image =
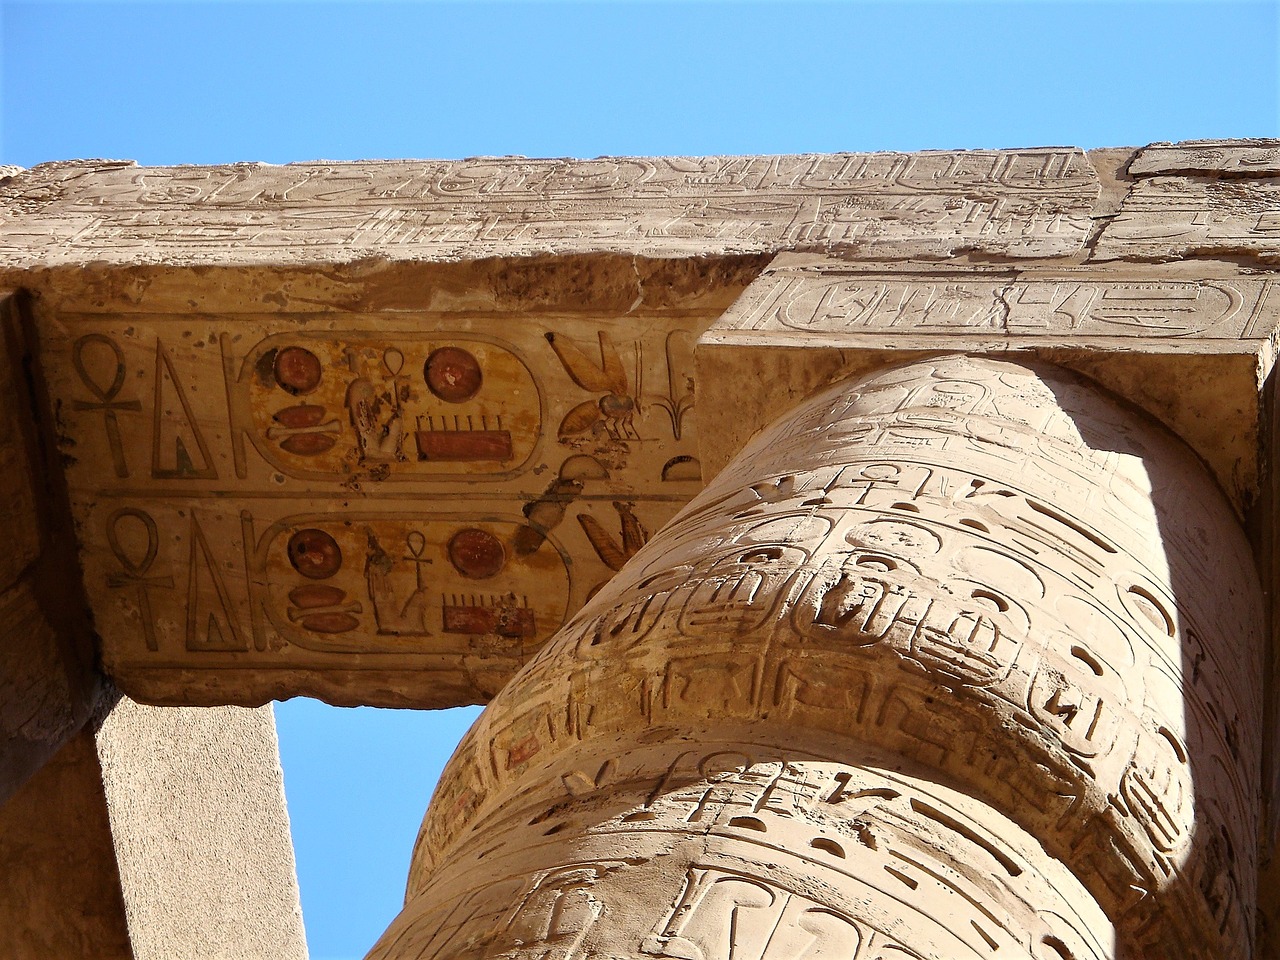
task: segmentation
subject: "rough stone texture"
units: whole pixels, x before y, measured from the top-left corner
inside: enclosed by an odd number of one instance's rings
[[[1094,257],[1099,260],[1117,259],[1171,261],[1192,257],[1232,258],[1243,256],[1274,264],[1280,259],[1280,179],[1280,141],[1194,141],[1183,144],[1154,146],[1140,152],[1127,170],[1137,181],[1095,247]]]
[[[593,160],[532,160],[514,157],[445,161],[141,168],[127,162],[90,161],[44,164],[0,182],[0,256],[16,264],[53,265],[101,259],[116,264],[347,262],[361,257],[446,260],[556,253],[620,252],[662,257],[771,252],[789,248],[840,249],[855,257],[944,257],[967,250],[1012,257],[1060,256],[1079,249],[1099,187],[1087,159],[1077,148],[1027,150],[690,158],[600,158]]]
[[[215,960],[305,960],[307,953],[272,708],[156,708],[122,699],[101,722],[95,741],[134,960],[168,960],[178,956]]]
[[[830,389],[773,424],[640,552],[492,702],[446,768],[418,842],[405,910],[370,955],[374,959],[648,954],[684,958],[787,954],[875,957],[1213,958],[1251,957],[1261,712],[1262,604],[1250,549],[1229,503],[1191,451],[1153,421],[1060,369],[954,356],[906,365]]]
[[[101,770],[92,732],[85,729],[71,739],[0,807],[0,952],[2,960],[57,960],[86,957],[104,960],[134,960],[103,788]]]

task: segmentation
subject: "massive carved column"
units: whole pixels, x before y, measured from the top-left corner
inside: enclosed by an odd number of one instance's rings
[[[954,356],[890,370],[822,393],[766,431],[572,620],[491,704],[448,766],[418,839],[406,908],[370,955],[379,959],[667,957],[689,960],[903,960],[907,958],[1245,958],[1250,954],[1258,793],[1262,602],[1249,550],[1229,505],[1196,457],[1167,431],[1068,372],[1034,365]]]

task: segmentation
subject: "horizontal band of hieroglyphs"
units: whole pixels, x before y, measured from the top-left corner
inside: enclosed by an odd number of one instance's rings
[[[1272,291],[1272,280],[1103,282],[1060,279],[1023,281],[930,279],[905,281],[866,277],[818,277],[781,274],[761,279],[716,326],[721,330],[792,330],[837,333],[892,329],[917,333],[966,331],[1003,332],[1025,335],[1071,333],[1100,336],[1250,338],[1266,337],[1271,330],[1264,307]]]
[[[1280,255],[1280,181],[1273,177],[1216,179],[1199,176],[1158,176],[1138,181],[1131,189],[1114,219],[1104,228],[1095,248],[1094,259],[1140,258],[1165,260],[1222,253],[1229,257],[1247,252],[1273,256]]]
[[[34,171],[25,180],[64,180],[66,199],[73,205],[260,205],[266,207],[304,204],[387,203],[499,199],[694,197],[768,192],[799,193],[895,190],[943,192],[978,184],[1042,191],[1096,193],[1097,179],[1080,150],[981,151],[730,157],[601,158],[590,160],[544,160],[517,158],[353,164],[240,165],[215,167],[93,167]]]
[[[1255,143],[1236,141],[1204,141],[1198,142],[1147,147],[1129,164],[1128,173],[1133,176],[1180,172],[1229,173],[1248,175],[1274,175],[1280,172],[1280,146],[1274,141]]]
[[[717,251],[765,252],[787,246],[857,245],[865,253],[943,257],[964,246],[1023,258],[1074,254],[1084,242],[1099,187],[1093,171],[1078,151],[1049,151],[723,158],[603,159],[588,161],[503,159],[380,164],[152,168],[93,166],[40,169],[18,176],[0,196],[7,222],[0,252],[43,251],[41,262],[69,258],[72,250],[94,250],[109,259],[144,256],[223,258],[229,245],[241,251],[287,250],[291,258],[362,248],[425,248],[441,258],[611,249],[671,256]]]
[[[78,207],[43,221],[19,221],[0,238],[0,251],[21,252],[56,246],[46,260],[68,259],[70,250],[93,250],[109,260],[144,254],[224,260],[227,250],[282,249],[298,260],[321,251],[396,247],[427,248],[441,259],[515,255],[514,251],[564,253],[615,250],[670,256],[716,252],[766,252],[797,245],[820,247],[856,243],[862,255],[944,257],[963,247],[1022,258],[1068,256],[1080,250],[1090,223],[1091,199],[1083,196],[973,197],[944,192],[904,189],[873,194],[848,186],[842,196],[750,194],[615,200],[604,196],[590,206],[564,197],[521,204],[504,200],[492,206],[474,202],[444,206],[387,203],[382,206],[291,207],[277,211],[247,207],[214,210],[179,206],[135,211]]]

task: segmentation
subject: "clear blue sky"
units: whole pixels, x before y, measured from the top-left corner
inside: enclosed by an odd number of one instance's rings
[[[147,164],[485,155],[703,154],[1063,145],[1091,147],[1210,137],[1280,136],[1280,24],[1275,0],[1176,2],[918,2],[891,3],[248,3],[0,3],[0,164],[88,157],[129,158]],[[360,958],[399,907],[410,848],[435,776],[474,711],[441,714],[337,709],[297,700],[276,708],[313,960]]]

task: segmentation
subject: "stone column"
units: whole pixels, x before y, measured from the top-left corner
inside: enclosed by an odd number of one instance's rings
[[[1250,552],[1229,503],[1192,452],[1162,427],[1085,381],[1053,367],[953,356],[892,369],[824,392],[766,430],[594,598],[492,702],[447,767],[417,843],[405,909],[369,956],[378,960],[653,956],[697,960],[795,960],[1237,958],[1250,957],[1257,826],[1262,602]]]
[[[305,960],[307,953],[272,707],[151,707],[120,698],[100,712],[0,808],[0,960],[59,960],[84,956],[100,960]]]

